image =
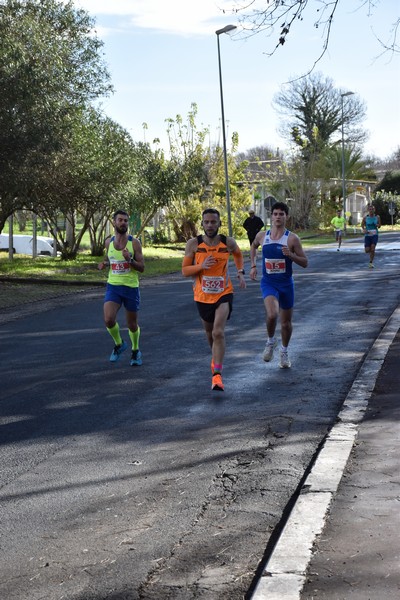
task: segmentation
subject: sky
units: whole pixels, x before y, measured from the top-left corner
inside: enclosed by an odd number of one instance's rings
[[[236,15],[229,10],[237,0],[74,0],[75,5],[86,10],[94,18],[97,35],[104,43],[103,52],[115,91],[111,97],[102,100],[101,107],[107,115],[127,129],[135,141],[151,142],[158,137],[163,148],[168,149],[166,118],[175,120],[178,114],[185,120],[194,102],[198,108],[196,123],[198,128],[208,127],[210,144],[222,143],[220,90],[216,31],[229,24],[238,26],[233,34],[219,35],[227,141],[235,130],[239,136],[239,152],[258,146],[287,149],[288,145],[278,132],[280,117],[272,105],[273,98],[289,80],[308,72],[321,53],[323,42],[323,29],[313,27],[317,0],[312,0],[304,19],[295,23],[284,46],[279,47],[273,56],[267,55],[275,47],[278,31],[271,36],[261,33],[245,38]],[[364,148],[366,154],[386,159],[400,146],[400,54],[383,53],[378,39],[389,42],[392,25],[399,17],[398,0],[378,0],[369,14],[368,2],[361,0],[341,0],[332,27],[328,50],[316,67],[316,71],[333,80],[334,86],[344,92],[353,91],[366,105],[365,129],[370,133]],[[266,0],[255,0],[260,4],[266,6]]]

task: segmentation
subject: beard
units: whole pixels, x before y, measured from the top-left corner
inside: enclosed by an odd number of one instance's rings
[[[115,225],[115,230],[117,233],[122,235],[126,233],[128,229],[128,227],[123,225],[118,227],[116,226]]]
[[[219,228],[218,228],[212,232],[209,233],[203,228],[205,235],[211,239],[212,239],[218,235]]]

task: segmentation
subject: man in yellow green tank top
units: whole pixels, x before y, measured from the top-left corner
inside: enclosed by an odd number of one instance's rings
[[[345,221],[345,217],[341,215],[341,210],[338,210],[336,216],[332,218],[331,223],[331,224],[334,228],[335,234],[335,238],[338,243],[338,247],[337,250],[339,251],[341,246],[342,240],[342,234],[344,229]]]
[[[104,319],[106,327],[114,342],[114,348],[110,356],[110,362],[117,362],[128,346],[121,336],[117,316],[119,309],[124,305],[129,336],[132,347],[132,352],[130,362],[130,366],[137,366],[142,364],[142,355],[139,347],[140,329],[137,315],[140,305],[139,276],[144,270],[144,258],[140,241],[128,234],[129,217],[128,213],[122,210],[118,210],[113,214],[114,235],[106,241],[105,247],[106,251],[106,258],[97,266],[101,270],[109,266],[109,271],[106,292],[104,300]]]

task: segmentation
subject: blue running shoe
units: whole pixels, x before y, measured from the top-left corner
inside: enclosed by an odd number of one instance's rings
[[[123,352],[128,348],[127,344],[124,340],[122,343],[123,344],[115,345],[113,350],[110,356],[110,362],[117,362],[119,359],[122,353]]]
[[[132,350],[132,354],[130,362],[131,367],[132,366],[138,366],[142,365],[142,354],[140,350]]]

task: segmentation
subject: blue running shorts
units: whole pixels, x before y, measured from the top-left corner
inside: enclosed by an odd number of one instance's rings
[[[376,234],[374,235],[365,235],[364,244],[365,248],[369,248],[372,245],[376,246],[378,242],[378,235]]]
[[[107,283],[106,291],[105,295],[104,302],[114,302],[120,305],[124,305],[125,309],[131,312],[138,312],[140,305],[140,292],[138,287],[134,287],[134,288],[122,285],[115,285]]]
[[[276,297],[279,303],[279,308],[286,310],[293,308],[294,304],[294,285],[293,280],[290,280],[286,283],[278,282],[280,283],[274,283],[269,280],[268,282],[262,279],[260,285],[262,294],[264,299],[268,296],[272,296]]]

